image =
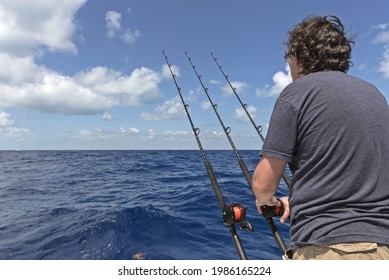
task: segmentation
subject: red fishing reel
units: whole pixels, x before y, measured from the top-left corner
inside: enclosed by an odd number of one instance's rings
[[[280,202],[280,206],[267,206],[265,205],[261,207],[262,209],[262,215],[266,218],[264,219],[269,219],[275,216],[282,216],[284,213],[284,205],[281,199],[277,198],[277,200]]]
[[[246,229],[250,232],[254,232],[254,229],[252,225],[247,221],[245,221],[246,214],[247,210],[247,207],[243,207],[242,205],[238,204],[231,204],[229,205],[225,205],[223,209],[223,219],[224,223],[228,224],[228,225],[236,223],[240,223],[240,227],[241,229],[245,228]]]

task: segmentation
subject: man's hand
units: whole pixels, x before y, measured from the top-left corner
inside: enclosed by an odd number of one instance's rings
[[[265,204],[260,202],[257,199],[256,202],[256,206],[258,210],[261,215],[263,214],[263,207],[283,207],[283,213],[280,219],[280,222],[283,223],[289,218],[290,212],[288,198],[287,196],[279,198],[282,202],[282,205],[280,202],[277,198],[273,196],[271,200]]]

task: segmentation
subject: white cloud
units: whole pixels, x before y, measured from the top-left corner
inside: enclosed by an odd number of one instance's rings
[[[156,108],[153,113],[142,112],[141,117],[144,120],[160,120],[175,119],[179,119],[183,117],[184,115],[184,109],[182,103],[179,98],[180,97],[176,97],[174,98],[166,101],[161,105],[157,107]]]
[[[169,130],[162,132],[161,136],[165,138],[164,140],[168,140],[170,143],[174,143],[174,147],[176,147],[180,145],[179,143],[190,142],[194,141],[194,138],[193,131],[189,130],[178,130],[174,131],[172,130]]]
[[[116,33],[120,31],[121,27],[121,13],[114,11],[108,11],[105,15],[106,26],[107,32],[108,37],[112,38],[116,36]]]
[[[214,131],[210,132],[206,132],[208,139],[211,138],[220,138],[220,137],[224,138],[225,136],[225,132],[221,131]]]
[[[210,80],[210,84],[216,85],[220,85],[222,83],[218,80]]]
[[[387,30],[389,27],[389,23],[385,23],[387,24],[382,24],[375,26],[375,28],[380,30],[380,31],[377,35],[373,41],[373,43],[382,44],[383,44],[383,52],[382,59],[379,64],[379,68],[378,71],[383,74],[384,78],[389,78],[389,31]]]
[[[87,71],[81,71],[74,76],[74,80],[83,86],[91,90],[95,93],[110,99],[114,105],[125,105],[136,106],[159,101],[162,96],[158,86],[161,81],[161,74],[150,69],[143,67],[135,69],[129,76],[124,75],[120,72],[104,67],[95,67]]]
[[[11,119],[11,115],[5,112],[0,112],[0,127],[3,126],[9,126],[13,124],[15,122]]]
[[[189,90],[189,93],[186,99],[188,101],[193,101],[193,102],[197,101],[197,97],[199,95],[193,90]]]
[[[389,45],[386,45],[385,48],[382,59],[379,64],[379,72],[381,72],[385,78],[389,78]]]
[[[201,107],[201,108],[206,110],[207,109],[211,108],[211,103],[208,101],[203,101],[203,103],[202,101],[200,105]]]
[[[243,108],[239,107],[241,108],[236,108],[233,115],[234,118],[239,120],[243,122],[248,122],[249,120],[249,119],[246,113]],[[255,114],[257,110],[258,109],[252,106],[250,104],[246,109],[249,113],[252,118],[255,118]]]
[[[159,87],[162,75],[144,67],[136,69],[129,75],[104,67],[95,67],[85,71],[81,71],[72,76],[66,76],[41,66],[36,65],[32,57],[14,57],[4,54],[0,54],[0,65],[9,65],[6,72],[5,67],[0,68],[0,108],[15,107],[25,107],[50,112],[61,112],[67,114],[81,114],[102,113],[107,109],[116,106],[136,106],[159,101],[162,96]]]
[[[384,23],[386,24],[381,24],[374,26],[373,25],[373,29],[377,29],[380,30],[380,31],[375,38],[374,37],[373,43],[388,43],[389,41],[389,31],[386,29],[389,29],[389,23]]]
[[[57,1],[47,0],[33,1],[13,0],[11,1],[1,1],[0,6],[0,52],[6,52],[14,55],[18,55],[40,51],[47,49],[51,51],[64,51],[73,53],[77,53],[77,48],[71,40],[77,27],[74,21],[75,15],[79,8],[83,6],[87,0],[71,0]]]
[[[247,90],[248,87],[249,89],[249,85],[245,82],[241,81],[231,81],[231,84],[234,89],[235,87],[236,92],[238,93],[242,93]],[[226,84],[226,85],[222,87],[222,91],[224,96],[228,96],[234,94],[229,84]]]
[[[129,28],[124,31],[124,32],[120,37],[125,43],[132,44],[136,42],[141,36],[141,32],[138,30],[134,28]]]
[[[122,19],[122,14],[118,12],[114,11],[108,11],[105,15],[105,19],[107,32],[107,36],[110,38],[114,38],[116,37],[120,38],[123,42],[130,44],[132,44],[136,42],[141,36],[141,32],[135,28],[134,27],[130,27],[123,30],[121,23]]]
[[[122,137],[124,134],[125,136],[132,135],[138,135],[142,132],[137,128],[132,127],[126,128],[120,127],[119,129],[115,130],[105,130],[100,128],[90,129],[79,129],[75,130],[75,135],[73,135],[77,138],[90,139],[113,139]]]
[[[14,127],[8,127],[6,128],[0,128],[0,134],[1,132],[3,136],[12,137],[17,137],[30,134],[32,133],[29,129]]]
[[[147,138],[148,140],[152,140],[156,138],[155,137],[157,136],[157,134],[153,129],[149,129],[147,133]]]
[[[359,65],[358,64],[357,69],[360,71],[362,71],[366,69],[367,65],[367,63],[363,63]]]
[[[389,41],[389,31],[384,31],[386,30],[382,31],[375,37],[375,38],[373,42],[374,43],[382,43],[387,44]]]
[[[47,71],[44,67],[40,67],[36,65],[32,56],[22,56],[18,57],[9,55],[9,54],[0,52],[0,65],[5,65],[8,67],[0,67],[0,83],[5,83],[9,85],[21,85],[25,83],[32,83],[41,78],[43,72]]]
[[[94,133],[90,130],[83,129],[81,130],[77,130],[79,136],[82,137],[88,137],[92,135]]]
[[[389,27],[389,23],[383,23],[385,24],[380,24],[372,27],[378,29],[383,30],[387,29]]]
[[[257,96],[261,96],[268,97],[275,96],[279,95],[284,88],[293,81],[292,80],[290,69],[288,64],[286,64],[286,69],[287,73],[280,71],[274,74],[272,79],[274,83],[272,86],[267,85],[262,89],[257,89],[256,92]]]
[[[139,134],[140,132],[140,130],[136,128],[134,128],[130,127],[132,128],[128,128],[129,133],[134,134]]]
[[[136,128],[132,127],[126,129],[121,127],[120,129],[119,127],[119,133],[122,134],[130,134],[135,135],[140,133],[140,130]]]
[[[90,89],[82,86],[74,81],[71,77],[61,75],[55,72],[45,68],[32,65],[31,67],[36,69],[33,73],[24,73],[25,69],[20,69],[20,76],[26,76],[26,80],[11,80],[11,82],[3,81],[0,82],[0,106],[4,108],[7,107],[22,107],[36,109],[48,112],[79,113],[87,113],[98,112],[105,108],[115,105],[115,101],[105,96],[99,95],[94,92]],[[4,65],[3,62],[0,56],[0,64]],[[13,59],[17,61],[18,57]]]
[[[30,130],[25,128],[15,127],[11,126],[14,124],[14,120],[11,119],[11,115],[8,113],[4,111],[0,112],[0,135],[7,137],[14,137],[18,138],[23,136],[25,135],[32,134]]]
[[[101,115],[101,119],[106,120],[113,120],[113,116],[107,112],[105,112]]]
[[[164,66],[163,64],[161,75],[162,73],[162,77],[166,79],[172,79],[172,77],[169,68],[167,64],[165,64]],[[169,66],[171,67],[173,74],[177,77],[181,76],[180,75],[180,68],[177,66],[173,65]]]
[[[192,140],[193,134],[193,132],[192,131],[184,130],[178,130],[176,131],[168,130],[162,133],[162,135],[166,137],[173,138],[177,138],[181,139],[181,137],[183,137],[190,136]]]

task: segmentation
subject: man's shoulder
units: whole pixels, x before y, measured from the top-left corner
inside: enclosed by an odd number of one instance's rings
[[[284,88],[279,97],[281,99],[289,102],[295,100],[297,101],[306,98],[304,97],[315,95],[324,91],[327,92],[333,90],[334,88],[338,90],[341,88],[349,88],[359,87],[362,85],[369,85],[369,83],[361,79],[343,72],[339,71],[323,71],[311,73],[296,80]]]

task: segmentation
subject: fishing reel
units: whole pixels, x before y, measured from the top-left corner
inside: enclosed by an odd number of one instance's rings
[[[243,207],[242,205],[238,204],[231,204],[229,205],[225,205],[222,212],[223,212],[223,219],[224,223],[228,224],[228,225],[236,223],[240,223],[240,228],[242,229],[246,229],[250,232],[254,232],[254,229],[250,222],[246,221],[245,220],[246,213],[247,211],[247,207]]]
[[[284,205],[281,199],[277,198],[277,199],[280,203],[280,206],[267,206],[265,205],[261,207],[262,211],[262,215],[266,218],[264,219],[270,219],[274,217],[275,216],[282,216],[284,213],[284,209],[285,211]]]

